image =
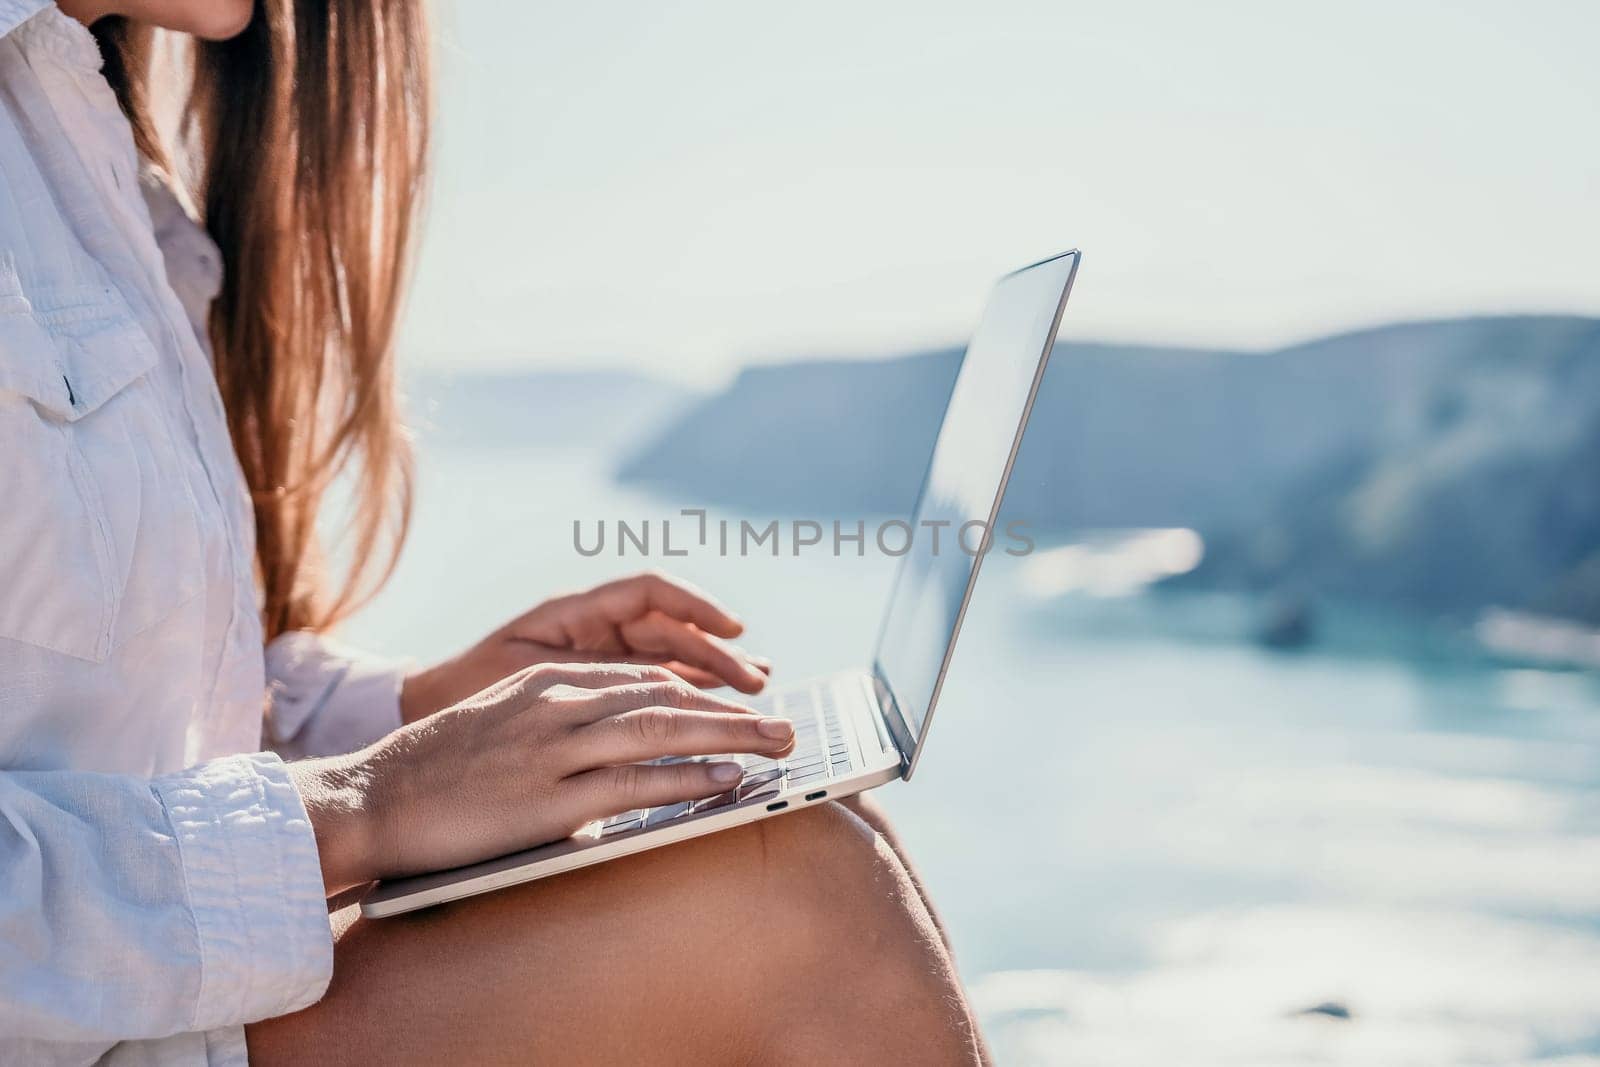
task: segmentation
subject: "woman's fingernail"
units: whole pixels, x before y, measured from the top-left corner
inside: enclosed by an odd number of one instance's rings
[[[759,720],[757,724],[757,731],[764,736],[775,739],[787,739],[793,735],[793,725],[789,720],[779,717],[767,717]]]
[[[730,762],[718,762],[708,765],[709,773],[713,781],[726,784],[732,783],[740,779],[744,773],[741,764]]]

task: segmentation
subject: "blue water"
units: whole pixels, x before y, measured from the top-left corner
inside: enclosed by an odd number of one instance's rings
[[[934,891],[1002,1063],[1208,1064],[1600,1063],[1600,683],[1594,676],[1499,665],[1403,621],[1363,618],[1345,627],[1369,639],[1286,655],[1238,640],[1241,605],[1221,598],[1044,599],[1030,592],[1025,568],[997,557],[986,567],[917,781],[881,790]],[[722,559],[700,551],[684,559],[582,558],[573,548],[572,520],[668,518],[693,501],[662,501],[612,484],[605,461],[590,455],[440,448],[425,459],[412,544],[390,589],[350,628],[353,639],[423,659],[460,647],[543,597],[646,566],[663,564],[717,593],[751,623],[747,645],[774,658],[787,679],[861,663],[869,654],[893,562],[872,556]],[[1351,1018],[1301,1011],[1334,1002]]]

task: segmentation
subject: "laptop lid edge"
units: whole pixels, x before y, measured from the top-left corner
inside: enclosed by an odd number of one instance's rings
[[[923,739],[927,736],[970,602],[985,558],[992,546],[994,533],[1009,482],[1036,399],[1057,340],[1059,330],[1081,260],[1081,252],[1075,247],[1004,275],[1003,279],[1070,256],[1072,263],[1057,304],[1044,348],[1040,355],[989,514],[984,539],[965,586],[948,642],[935,679],[921,727],[920,737],[912,730],[879,657],[883,641],[883,630],[889,623],[890,606],[886,606],[872,665],[872,675],[879,689],[879,700],[884,718],[903,759],[902,779],[910,781],[920,759]],[[929,464],[912,515],[920,514],[932,469],[933,456],[930,452]],[[889,600],[891,606],[901,576],[898,570]]]

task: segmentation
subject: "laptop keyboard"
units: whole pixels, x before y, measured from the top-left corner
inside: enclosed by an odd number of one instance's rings
[[[750,703],[761,714],[776,714],[791,720],[796,728],[794,752],[780,761],[754,754],[723,756],[668,757],[651,762],[658,764],[731,760],[740,763],[746,771],[740,782],[727,792],[701,800],[625,812],[604,821],[599,828],[601,838],[661,824],[683,816],[716,810],[736,804],[753,803],[775,797],[784,789],[801,787],[824,788],[827,780],[848,774],[854,764],[830,686],[819,685],[807,688],[786,691]]]

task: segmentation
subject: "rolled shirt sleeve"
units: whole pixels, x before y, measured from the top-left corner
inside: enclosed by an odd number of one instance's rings
[[[316,844],[309,818],[281,760],[270,753],[222,758],[152,780],[69,771],[0,772],[0,945],[0,1060],[43,1046],[97,1049],[121,1041],[214,1030],[296,1011],[320,999],[332,975],[332,940]]]
[[[266,742],[271,749],[289,758],[342,754],[360,749],[402,726],[400,695],[408,664],[358,651],[320,635],[304,631],[290,631],[269,642],[266,652],[269,705]]]

